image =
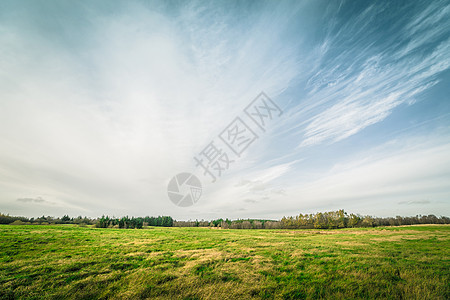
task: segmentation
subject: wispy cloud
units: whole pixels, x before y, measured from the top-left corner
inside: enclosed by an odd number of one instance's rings
[[[308,82],[309,93],[306,101],[293,116],[307,120],[299,124],[307,124],[301,131],[303,138],[299,147],[340,141],[359,132],[369,126],[382,121],[393,112],[395,108],[404,103],[412,104],[416,95],[430,88],[438,82],[437,76],[450,67],[450,40],[448,36],[450,25],[449,18],[444,18],[449,12],[449,5],[442,8],[440,2],[430,3],[426,13],[418,13],[414,16],[410,16],[407,23],[403,18],[390,26],[401,29],[388,37],[382,35],[370,34],[376,23],[378,16],[383,16],[386,12],[385,4],[373,5],[357,16],[346,21],[337,34],[325,39],[318,51],[320,66],[312,75]],[[336,50],[345,46],[345,50],[338,55],[333,54]],[[370,18],[361,17],[370,13]]]
[[[402,201],[398,202],[398,204],[407,205],[425,204],[429,204],[432,203],[428,200],[410,200],[408,201]]]

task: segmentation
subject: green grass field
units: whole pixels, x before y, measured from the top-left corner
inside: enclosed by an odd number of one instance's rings
[[[0,229],[0,295],[2,299],[32,298],[66,299],[94,299],[103,298],[138,299],[150,298],[169,299],[319,299],[365,299],[372,298],[409,299],[450,299],[450,226],[416,226],[327,230],[225,230],[205,228],[150,228],[139,230],[100,229],[71,226],[18,226],[2,225]]]

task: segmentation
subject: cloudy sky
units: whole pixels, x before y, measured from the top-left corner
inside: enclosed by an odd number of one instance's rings
[[[0,212],[25,216],[61,215],[170,215],[177,219],[246,218],[271,218],[343,208],[349,212],[382,216],[427,214],[450,215],[450,7],[449,1],[81,1],[0,1]],[[202,196],[193,206],[177,207],[168,199],[167,186],[172,177],[183,172],[195,173],[202,184]],[[238,158],[218,137],[237,116],[258,136]],[[263,131],[243,111],[263,90],[282,111],[267,119]],[[211,142],[232,161],[215,182],[196,162]]]

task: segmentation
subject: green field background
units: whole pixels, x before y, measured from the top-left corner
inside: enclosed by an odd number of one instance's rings
[[[450,299],[450,244],[449,240],[450,226],[444,225],[362,228],[331,230],[242,230],[203,228],[173,228],[151,227],[142,230],[100,229],[70,225],[42,226],[21,226],[1,225],[0,230],[0,299],[7,299],[248,299]]]

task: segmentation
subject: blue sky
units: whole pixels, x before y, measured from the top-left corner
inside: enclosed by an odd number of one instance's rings
[[[0,5],[0,211],[16,215],[170,215],[177,219],[246,218],[271,218],[343,208],[350,212],[383,216],[427,214],[450,215],[450,4],[446,1],[92,1],[2,1]],[[196,167],[193,159],[237,116],[245,116],[243,110],[262,90],[282,108],[283,114],[273,120],[255,142],[213,183]],[[194,206],[176,207],[167,197],[167,184],[173,176],[182,172],[194,172],[203,183],[203,195]]]

